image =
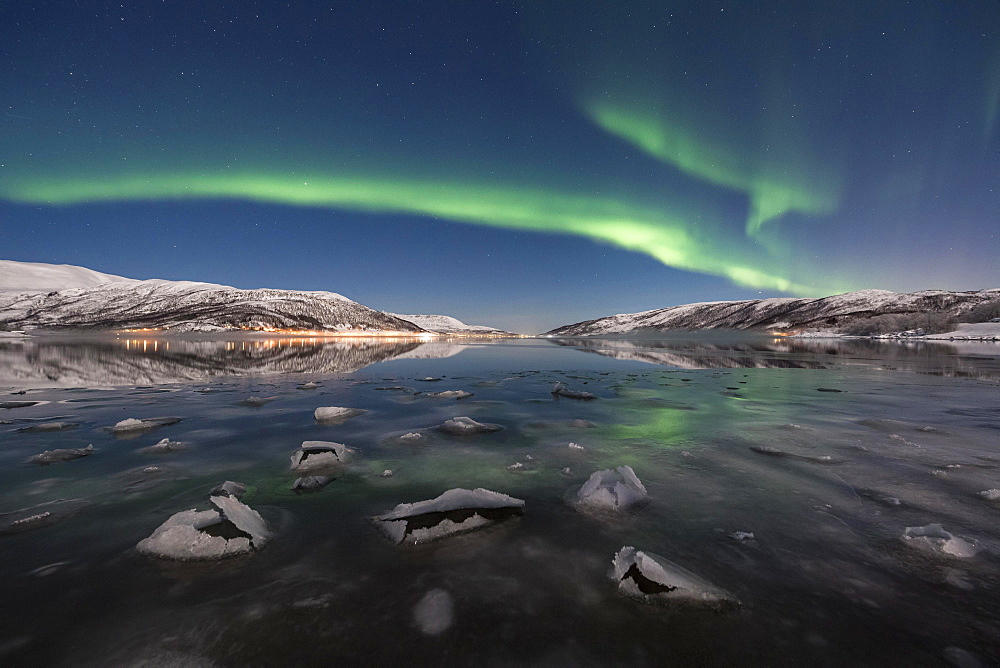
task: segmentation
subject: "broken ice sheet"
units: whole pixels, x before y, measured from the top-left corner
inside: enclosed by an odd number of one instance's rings
[[[612,510],[622,510],[645,500],[648,496],[647,491],[630,466],[622,466],[614,470],[607,469],[595,472],[590,477],[572,496],[571,500],[575,505]]]
[[[304,476],[296,479],[291,486],[291,490],[297,493],[306,493],[319,491],[331,482],[335,478],[328,476]]]
[[[719,611],[734,609],[740,606],[739,599],[697,575],[659,555],[638,550],[631,546],[624,546],[616,553],[607,576],[617,583],[618,590],[625,595],[648,602],[667,605],[700,608]]]
[[[351,452],[350,448],[340,443],[321,441],[304,441],[301,446],[291,457],[291,471],[302,471],[315,470],[339,466],[345,464]]]
[[[598,398],[597,395],[583,391],[576,391],[568,389],[562,382],[557,382],[553,387],[551,394],[557,397],[563,397],[588,401]]]
[[[258,513],[232,496],[214,495],[209,498],[215,509],[203,511],[191,509],[174,514],[156,529],[151,536],[139,542],[136,546],[139,552],[151,556],[182,561],[219,559],[248,553],[261,549],[271,536],[267,525]]]
[[[64,431],[77,428],[80,424],[76,423],[63,421],[55,421],[51,422],[44,422],[35,424],[17,429],[18,432],[34,433],[39,432],[43,433],[50,432]]]
[[[395,544],[407,543],[414,544],[437,539],[501,522],[522,513],[524,501],[504,494],[480,488],[473,490],[458,488],[446,491],[436,498],[420,502],[399,504],[391,512],[372,518],[381,532]]]

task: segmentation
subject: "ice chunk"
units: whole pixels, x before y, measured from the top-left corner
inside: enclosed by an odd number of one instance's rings
[[[978,495],[983,498],[990,501],[995,501],[1000,500],[1000,489],[990,489],[979,492]]]
[[[246,490],[246,486],[244,484],[227,480],[214,488],[209,493],[210,496],[229,496],[237,499],[242,497]]]
[[[167,454],[180,451],[185,449],[185,444],[178,441],[172,441],[165,437],[155,444],[139,450],[139,452],[147,454]]]
[[[270,532],[259,514],[233,497],[217,495],[209,498],[216,509],[203,511],[189,510],[177,513],[169,518],[154,531],[152,535],[136,544],[139,552],[152,556],[185,561],[192,560],[212,560],[248,553],[261,548],[270,537]]]
[[[647,491],[630,466],[622,466],[613,471],[609,469],[598,471],[592,474],[576,493],[574,499],[577,504],[613,510],[621,510],[645,500],[647,496]]]
[[[615,556],[608,577],[617,583],[618,590],[625,595],[652,603],[709,609],[723,611],[739,607],[740,603],[735,596],[661,556],[638,550],[630,545],[621,548]]]
[[[502,425],[487,423],[480,423],[468,417],[462,416],[452,418],[439,425],[438,429],[447,433],[460,435],[464,435],[495,432],[503,429]]]
[[[574,442],[569,442],[571,443],[568,443],[567,447],[572,450],[585,450],[584,446],[578,444]]]
[[[589,392],[569,390],[562,382],[556,382],[551,392],[554,396],[563,397],[581,400],[592,400],[598,398],[597,396]]]
[[[37,405],[42,402],[34,401],[6,401],[4,402],[0,402],[0,409],[12,409],[28,407],[32,406]]]
[[[386,478],[391,477],[395,474],[394,473],[391,469],[386,469],[377,475],[380,477]]]
[[[729,537],[739,542],[750,543],[755,543],[756,541],[755,535],[753,532],[735,531],[731,533],[730,532]]]
[[[442,589],[433,589],[425,594],[414,608],[413,613],[414,620],[419,629],[425,634],[434,636],[439,635],[452,626],[454,617],[452,598],[448,592]]]
[[[50,525],[72,516],[80,511],[90,503],[83,499],[70,499],[53,501],[7,513],[0,514],[0,535],[22,532]]]
[[[423,378],[417,379],[416,380],[424,382],[434,382],[442,380],[441,378],[437,377],[432,377],[428,376]]]
[[[373,518],[374,524],[394,543],[420,543],[504,521],[515,515],[521,515],[524,501],[507,495],[480,488],[473,490],[459,488],[449,490],[434,499],[413,503],[398,504],[391,512]]]
[[[125,434],[149,430],[178,423],[183,418],[175,417],[164,417],[162,418],[154,418],[140,419],[128,418],[117,423],[108,429],[113,433],[118,434]]]
[[[933,523],[922,527],[907,527],[901,537],[904,542],[912,546],[928,551],[963,558],[973,557],[979,550],[976,544],[954,535],[943,529],[942,524]]]
[[[238,401],[239,405],[251,407],[261,407],[277,399],[277,396],[271,396],[267,397],[251,397]]]
[[[299,385],[296,389],[305,390],[311,390],[319,388],[319,384],[315,382],[307,382]]]
[[[418,432],[409,432],[404,434],[399,437],[399,440],[404,442],[413,443],[419,442],[426,439],[424,435]]]
[[[436,398],[452,398],[459,400],[474,396],[474,393],[460,390],[452,390],[448,391],[426,393],[426,396]]]
[[[42,466],[60,462],[70,461],[91,455],[94,451],[94,446],[91,444],[85,448],[63,449],[48,450],[32,457],[27,461]]]
[[[16,431],[29,433],[36,432],[51,432],[64,431],[74,429],[79,426],[78,423],[58,421],[40,423],[20,428]]]
[[[308,492],[314,492],[322,489],[335,478],[328,476],[307,476],[298,478],[294,481],[291,487],[292,491],[299,493]]]
[[[344,407],[337,407],[331,406],[329,407],[319,407],[315,409],[314,414],[315,420],[323,422],[342,421],[363,414],[367,410]]]
[[[291,471],[303,471],[333,467],[345,464],[351,451],[347,446],[339,443],[323,441],[304,441],[299,449],[291,457]]]

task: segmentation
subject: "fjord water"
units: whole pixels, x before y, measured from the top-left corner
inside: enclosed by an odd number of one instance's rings
[[[1000,648],[1000,504],[977,493],[1000,487],[1000,348],[859,341],[391,341],[116,339],[35,339],[0,341],[0,434],[0,514],[58,500],[78,500],[57,523],[0,536],[0,662],[12,665],[273,665],[281,664],[686,665],[936,665],[975,658],[989,664]],[[140,556],[134,546],[176,511],[207,508],[208,490],[228,478],[248,485],[243,501],[261,513],[276,535],[258,554],[210,563],[179,563]],[[523,516],[484,529],[416,546],[394,546],[373,528],[369,517],[456,487],[483,487],[526,500]],[[661,555],[736,595],[743,607],[727,613],[660,607],[621,597],[606,574],[616,551],[626,544]],[[565,500],[594,470],[630,465],[649,491],[649,503],[623,513],[580,513]],[[351,464],[318,493],[295,495],[288,457],[305,439],[342,442],[357,451]],[[965,559],[918,549],[900,539],[906,528],[934,524],[975,544],[979,553]],[[501,432],[460,437],[432,429],[454,415],[505,426]],[[121,439],[105,429],[125,418],[181,417],[181,422]],[[93,455],[45,467],[25,462],[45,450],[91,445]],[[312,412],[319,406],[347,406],[368,411],[339,424],[317,423]],[[551,395],[555,382],[599,396],[590,402]],[[186,448],[162,455],[141,452],[164,437]],[[428,624],[425,595],[450,600]],[[463,401],[427,396],[442,389],[474,392]],[[23,430],[51,421],[72,423],[60,432]],[[397,438],[411,431],[427,435],[416,445]]]

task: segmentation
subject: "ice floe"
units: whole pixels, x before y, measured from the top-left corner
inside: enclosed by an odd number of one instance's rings
[[[292,491],[299,493],[319,491],[335,479],[329,476],[306,476],[295,479],[291,487]]]
[[[180,422],[183,418],[175,417],[164,417],[162,418],[152,418],[142,419],[128,418],[118,422],[113,426],[107,429],[115,434],[127,434],[140,432],[174,424]]]
[[[237,499],[241,498],[246,491],[246,486],[242,483],[230,481],[227,480],[212,489],[209,493],[210,496],[229,496]]]
[[[452,398],[459,400],[474,396],[474,393],[460,390],[449,390],[446,391],[426,393],[424,396],[436,398]]]
[[[48,432],[54,432],[70,430],[79,427],[78,423],[62,421],[53,421],[34,424],[29,426],[19,428],[17,432],[29,432],[27,433],[39,432],[43,433]]]
[[[996,501],[1000,500],[1000,489],[988,489],[990,490],[985,490],[978,493],[978,497],[979,496],[989,501]]]
[[[343,421],[367,412],[366,410],[353,408],[343,407],[330,406],[326,407],[319,407],[314,410],[314,420],[321,422],[336,422]]]
[[[177,452],[185,449],[186,445],[182,442],[178,441],[172,441],[168,438],[163,438],[154,445],[142,448],[138,451],[145,454],[167,454]]]
[[[174,514],[156,529],[152,535],[137,544],[138,552],[152,556],[183,561],[196,560],[213,560],[252,552],[263,547],[271,535],[267,525],[258,513],[234,497],[226,495],[212,495],[209,500],[215,508],[203,511],[191,509]]]
[[[524,501],[504,494],[480,488],[473,490],[459,488],[446,491],[436,498],[420,502],[399,504],[391,511],[372,519],[381,532],[395,544],[408,543],[414,544],[428,541],[475,529],[503,521],[515,515],[520,515],[524,506]]]
[[[504,429],[501,425],[489,423],[481,423],[465,416],[460,416],[449,419],[437,427],[440,430],[450,434],[465,435],[495,432]]]
[[[738,608],[741,604],[736,597],[688,570],[658,555],[638,550],[631,546],[624,546],[615,554],[608,577],[617,583],[617,588],[622,594],[648,602],[667,605],[700,608],[722,611]]]
[[[551,394],[558,397],[563,397],[580,400],[592,400],[598,398],[597,395],[583,391],[576,391],[568,389],[562,382],[557,382],[553,387]]]
[[[300,447],[291,457],[291,471],[305,471],[329,468],[343,465],[347,460],[351,452],[350,448],[340,443],[321,441],[304,441]]]
[[[47,465],[60,462],[70,461],[91,455],[95,451],[93,445],[91,444],[84,448],[78,448],[47,450],[30,458],[28,462],[39,465]]]
[[[594,472],[572,497],[572,501],[575,505],[613,510],[622,510],[645,500],[649,494],[630,466],[621,466],[614,470],[608,469]]]
[[[250,407],[261,407],[277,399],[277,396],[271,396],[267,397],[249,397],[238,402],[239,405]]]
[[[954,535],[943,529],[942,524],[934,523],[920,527],[907,527],[901,537],[904,542],[914,547],[930,552],[964,558],[973,557],[980,549],[975,543]]]

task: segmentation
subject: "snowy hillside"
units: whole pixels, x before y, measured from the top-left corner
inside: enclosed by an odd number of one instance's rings
[[[83,267],[37,263],[0,260],[0,292],[29,294],[73,288],[87,288],[111,282],[123,282],[134,283],[138,281],[119,276],[97,272]]]
[[[409,315],[386,313],[388,315],[411,322],[423,329],[432,332],[450,334],[506,334],[501,330],[487,326],[469,325],[453,317],[442,315]]]
[[[214,284],[156,279],[140,281],[101,274],[83,268],[4,261],[4,274],[0,278],[0,329],[56,329],[77,328],[100,329],[169,329],[175,331],[208,331],[248,329],[340,331],[348,330],[418,332],[423,331],[411,323],[369,308],[335,293],[264,289],[245,290]],[[23,287],[35,286],[26,293]]]
[[[613,335],[677,330],[724,329],[756,329],[772,331],[833,330],[852,322],[883,315],[934,313],[957,316],[982,303],[1000,299],[1000,288],[975,292],[924,291],[912,293],[897,293],[881,290],[866,290],[817,299],[779,298],[756,300],[705,302],[629,314],[621,314],[559,327],[545,334],[552,336],[574,336]]]

